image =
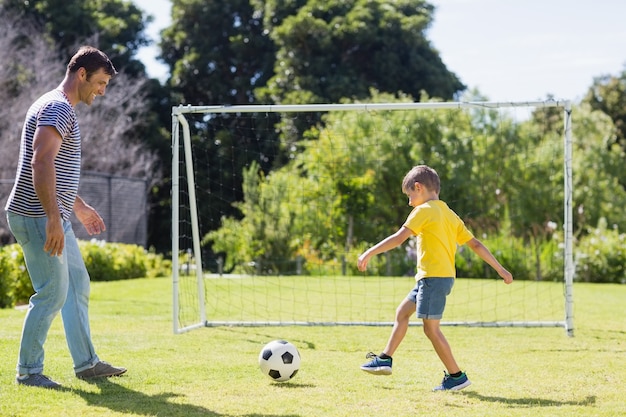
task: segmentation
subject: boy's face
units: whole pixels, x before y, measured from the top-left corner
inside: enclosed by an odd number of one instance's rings
[[[425,197],[425,187],[417,181],[414,185],[413,189],[405,190],[405,193],[408,197],[408,206],[415,207],[420,205],[427,201]]]
[[[427,188],[421,183],[415,181],[413,188],[408,190],[404,190],[404,192],[408,197],[408,204],[412,207],[416,207],[421,205],[429,201],[438,199],[438,192],[432,191]]]

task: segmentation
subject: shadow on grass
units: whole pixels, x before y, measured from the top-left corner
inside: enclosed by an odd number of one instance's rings
[[[290,380],[291,381],[281,382],[271,382],[272,386],[281,389],[296,389],[309,388],[313,388],[317,387],[313,384],[303,383],[294,383],[294,382]]]
[[[549,407],[572,406],[593,406],[596,402],[596,396],[589,396],[579,401],[560,401],[542,398],[511,398],[491,396],[485,396],[472,391],[466,391],[462,393],[467,397],[486,402],[491,402],[510,405],[510,406],[527,407]]]
[[[71,390],[83,398],[89,406],[104,407],[116,412],[126,414],[154,416],[156,415],[190,417],[227,417],[229,414],[222,414],[201,406],[190,404],[178,403],[171,400],[182,396],[174,393],[165,393],[149,395],[117,384],[108,379],[100,379],[87,382],[99,388],[101,392],[90,392],[77,389]],[[298,417],[294,415],[272,415],[251,413],[245,416],[250,417]],[[214,399],[219,402],[219,397]]]

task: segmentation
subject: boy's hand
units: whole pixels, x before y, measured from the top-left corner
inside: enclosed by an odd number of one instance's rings
[[[364,271],[367,269],[367,265],[369,260],[369,257],[365,255],[365,252],[358,257],[357,264],[357,266],[359,271]]]
[[[511,273],[508,270],[504,269],[503,270],[498,272],[499,274],[503,279],[506,284],[511,284],[513,281],[513,277]]]

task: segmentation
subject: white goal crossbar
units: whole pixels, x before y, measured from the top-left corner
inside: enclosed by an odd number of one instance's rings
[[[173,295],[173,316],[174,332],[179,333],[200,327],[233,325],[233,322],[219,321],[208,321],[205,305],[204,277],[202,263],[195,184],[192,158],[190,129],[185,114],[221,113],[277,113],[348,111],[366,111],[436,109],[455,109],[538,108],[553,107],[562,108],[564,112],[563,160],[564,178],[564,222],[563,226],[564,240],[564,321],[512,322],[442,322],[441,325],[458,326],[502,327],[564,327],[568,336],[573,336],[573,284],[575,269],[573,258],[573,227],[572,136],[571,105],[570,101],[547,100],[543,101],[513,102],[455,102],[391,103],[321,104],[297,105],[245,105],[223,106],[202,106],[182,105],[172,107],[172,273]],[[180,197],[181,187],[179,175],[181,130],[184,163],[186,167],[187,189],[190,204],[189,208],[195,265],[199,317],[195,324],[180,326],[178,318],[179,302],[179,237]],[[240,326],[311,325],[378,325],[389,326],[393,324],[389,322],[365,323],[343,322],[322,323],[300,322],[268,322],[236,322]]]

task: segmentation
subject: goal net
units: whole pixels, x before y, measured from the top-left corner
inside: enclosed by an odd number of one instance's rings
[[[457,277],[441,325],[562,327],[573,335],[572,176],[571,112],[569,102],[541,101],[517,103],[473,102],[405,102],[260,106],[176,106],[172,113],[172,259],[174,332],[181,332],[204,326],[333,325],[392,325],[396,306],[415,285],[415,241],[409,240],[403,246],[371,259],[367,272],[358,272],[355,261],[362,251],[400,228],[411,209],[401,190],[401,180],[413,165],[426,164],[436,169],[441,179],[441,197],[465,222],[469,228],[513,274],[516,282],[506,286],[493,270],[463,245],[456,254]]]

